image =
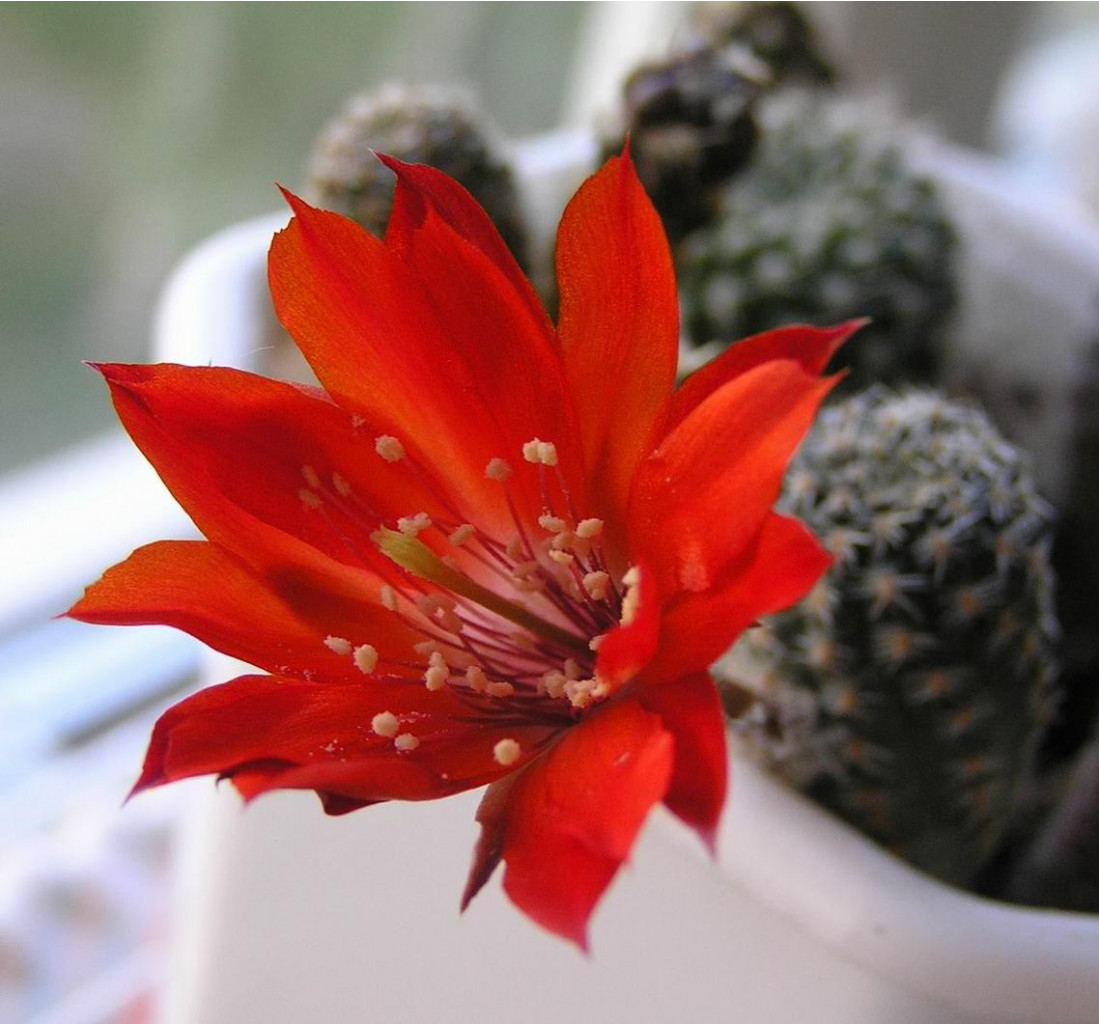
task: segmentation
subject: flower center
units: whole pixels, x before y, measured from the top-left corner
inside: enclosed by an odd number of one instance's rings
[[[398,519],[395,529],[385,525],[371,533],[371,541],[393,564],[396,572],[381,589],[379,600],[425,638],[414,647],[421,663],[386,661],[369,643],[356,645],[340,637],[329,637],[325,643],[337,653],[350,654],[360,671],[418,680],[431,691],[447,688],[469,702],[472,712],[499,721],[564,723],[609,695],[609,687],[596,673],[596,652],[604,634],[633,616],[637,599],[635,569],[617,581],[609,570],[602,549],[603,521],[576,515],[553,443],[534,438],[522,446],[523,459],[539,473],[544,509],[535,526],[524,524],[507,489],[514,470],[504,458],[492,458],[485,469],[486,477],[505,487],[514,533],[507,541],[473,524],[418,512]],[[389,464],[409,460],[397,438],[380,437],[374,448]],[[324,496],[315,485],[317,474],[311,470],[304,475],[321,502],[306,502],[309,508],[324,507]],[[515,753],[507,743],[497,753],[502,764]],[[442,508],[450,507],[446,500],[435,494]]]

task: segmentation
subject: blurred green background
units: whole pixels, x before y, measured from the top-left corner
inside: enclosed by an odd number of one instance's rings
[[[553,126],[558,118],[583,16],[584,3],[179,3],[17,3],[0,6],[0,441],[0,474],[111,425],[109,401],[83,359],[138,360],[146,356],[151,313],[159,288],[173,264],[198,240],[231,223],[279,207],[274,181],[297,186],[313,136],[353,93],[386,80],[465,83],[508,134],[521,137]]]

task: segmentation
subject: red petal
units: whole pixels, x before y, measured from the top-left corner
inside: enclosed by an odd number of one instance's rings
[[[446,690],[431,693],[421,684],[370,677],[361,684],[311,683],[266,676],[246,676],[196,693],[168,710],[156,724],[142,774],[134,791],[197,775],[241,776],[241,788],[248,797],[275,788],[309,789],[363,803],[392,799],[431,799],[483,785],[514,769],[501,767],[494,758],[494,744],[506,737],[518,740],[526,758],[534,757],[555,732],[547,726],[498,726],[472,720],[468,705]],[[420,739],[415,750],[400,752],[391,739],[376,735],[371,728],[372,717],[387,710],[401,718],[400,730]]]
[[[507,812],[512,790],[522,773],[516,772],[490,785],[483,796],[476,815],[476,820],[481,829],[475,848],[470,871],[461,901],[461,911],[465,911],[472,900],[488,881],[502,859],[507,822]]]
[[[804,597],[831,564],[831,557],[801,522],[770,512],[759,533],[757,541],[740,563],[729,567],[709,592],[683,595],[664,608],[658,653],[643,672],[647,680],[670,680],[708,667],[729,649],[741,632],[762,616],[782,610]]]
[[[558,233],[556,257],[560,299],[559,333],[567,374],[577,407],[596,513],[611,525],[621,523],[634,470],[649,446],[654,425],[674,385],[679,328],[676,286],[670,254],[660,220],[640,184],[628,155],[610,160],[579,191],[566,208]]]
[[[395,524],[397,518],[421,511],[438,515],[438,502],[413,466],[386,463],[374,450],[374,431],[356,428],[350,415],[331,402],[294,386],[233,370],[203,367],[106,365],[98,367],[108,380],[116,408],[124,426],[205,536],[242,557],[262,576],[282,582],[287,575],[307,576],[331,590],[374,600],[380,576],[392,575],[393,565],[375,549],[368,536],[380,523]],[[326,495],[323,509],[308,507],[301,494],[313,488],[305,476],[307,467],[319,477]],[[335,492],[334,475],[342,477],[352,492],[346,500]]]
[[[506,458],[517,469],[509,488],[527,496],[522,504],[528,521],[533,523],[545,507],[539,472],[521,460],[522,446],[533,438],[555,442],[572,499],[581,509],[586,507],[584,469],[573,408],[550,323],[541,309],[534,313],[525,293],[488,257],[460,235],[429,204],[417,229],[400,231],[400,253],[420,281],[423,292],[446,330],[440,341],[451,360],[459,361],[474,383],[466,401],[489,410],[493,426],[487,442],[493,454]]]
[[[456,233],[488,257],[509,280],[517,295],[525,302],[532,317],[542,322],[545,330],[553,330],[540,300],[491,220],[480,205],[462,185],[439,170],[423,164],[409,164],[380,153],[377,157],[397,175],[397,186],[386,232],[386,245],[399,250],[403,248],[411,234],[423,227],[429,208]]]
[[[640,690],[640,700],[644,707],[660,715],[665,729],[675,738],[674,772],[664,803],[674,813],[697,831],[713,853],[717,827],[726,798],[728,758],[726,744],[725,718],[716,686],[707,672],[697,672],[668,683],[645,686]]]
[[[195,541],[165,541],[141,547],[124,562],[112,568],[67,612],[70,617],[90,623],[117,625],[164,624],[186,631],[214,649],[278,674],[337,679],[355,675],[350,657],[337,655],[323,643],[327,636],[343,637],[355,644],[369,642],[386,651],[409,649],[420,637],[406,628],[398,617],[378,606],[300,589],[279,597],[238,558],[214,544]]]
[[[479,816],[485,833],[466,896],[470,898],[499,855],[506,863],[504,889],[516,905],[545,928],[587,949],[587,923],[594,906],[631,850],[637,834],[651,807],[665,795],[672,774],[673,742],[657,717],[632,700],[605,705],[563,736],[558,743],[507,786],[490,790]]]
[[[518,453],[503,451],[493,408],[484,401],[481,383],[465,361],[465,353],[452,347],[452,337],[415,270],[397,253],[347,218],[316,209],[288,194],[295,215],[288,227],[275,237],[269,254],[269,280],[277,314],[328,392],[347,408],[368,415],[380,431],[393,434],[408,448],[423,444],[427,460],[445,464],[454,497],[488,513],[506,514],[500,486],[484,477],[485,466],[492,457],[517,458]],[[455,290],[471,279],[470,262],[493,265],[480,251],[468,244],[465,259],[447,267],[447,279]],[[494,332],[481,336],[478,343],[491,350],[510,341]],[[519,337],[509,359],[522,363],[525,337]],[[526,311],[525,301],[515,300]]]
[[[630,512],[630,547],[635,559],[653,565],[664,599],[681,590],[700,592],[710,588],[726,569],[755,543],[756,536],[777,498],[787,464],[810,425],[818,405],[835,380],[822,381],[807,375],[798,363],[784,360],[759,365],[725,384],[694,409],[640,467]]]
[[[664,424],[665,431],[671,431],[698,405],[728,381],[759,365],[776,360],[795,360],[810,376],[820,375],[836,350],[869,321],[854,320],[829,328],[821,328],[801,325],[778,328],[733,343],[720,355],[689,376],[677,390],[669,404],[668,417]]]

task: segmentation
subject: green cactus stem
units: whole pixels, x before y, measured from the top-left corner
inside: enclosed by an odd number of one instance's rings
[[[940,359],[936,333],[955,304],[954,232],[931,180],[912,169],[894,118],[878,103],[838,98],[826,93],[789,93],[764,100],[758,109],[761,136],[750,165],[724,187],[719,216],[684,240],[677,257],[687,344],[683,354],[686,370],[711,357],[733,339],[792,322],[834,323],[860,315],[873,321],[841,355],[852,374],[845,386],[849,392],[873,383],[931,383]]]
[[[789,473],[780,507],[807,522],[833,553],[837,562],[805,602],[750,632],[718,670],[728,679],[751,685],[760,701],[737,728],[750,749],[788,781],[914,864],[954,884],[972,883],[1007,831],[1032,769],[1034,751],[1054,704],[1056,626],[1049,558],[1053,513],[1035,492],[1024,458],[993,429],[982,412],[926,392],[893,393],[879,387],[826,409]]]

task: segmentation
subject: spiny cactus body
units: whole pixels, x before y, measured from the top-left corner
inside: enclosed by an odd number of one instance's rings
[[[953,248],[955,236],[931,181],[911,169],[893,120],[876,103],[788,93],[766,101],[760,108],[761,135],[750,165],[725,187],[719,216],[684,240],[677,259],[689,348],[684,354],[687,369],[708,358],[731,340],[791,322],[830,323],[867,315],[873,322],[843,352],[851,373],[848,390],[873,383],[930,382],[938,360],[934,333],[954,304]]]
[[[807,523],[836,556],[836,564],[805,602],[747,635],[724,668],[727,676],[752,681],[762,701],[740,728],[751,747],[796,786],[925,870],[954,883],[970,883],[998,845],[1017,807],[1041,730],[1051,711],[1056,633],[1048,558],[1052,514],[1036,493],[1023,460],[994,430],[981,412],[920,391],[900,395],[875,388],[826,410],[789,473],[781,506]]]
[[[342,113],[328,123],[318,137],[308,163],[305,196],[312,203],[350,216],[376,235],[384,234],[394,191],[394,176],[373,154],[380,151],[409,163],[423,163],[440,169],[465,186],[484,208],[521,264],[526,262],[527,239],[514,178],[494,131],[466,94],[451,87],[389,85],[352,99]]]

